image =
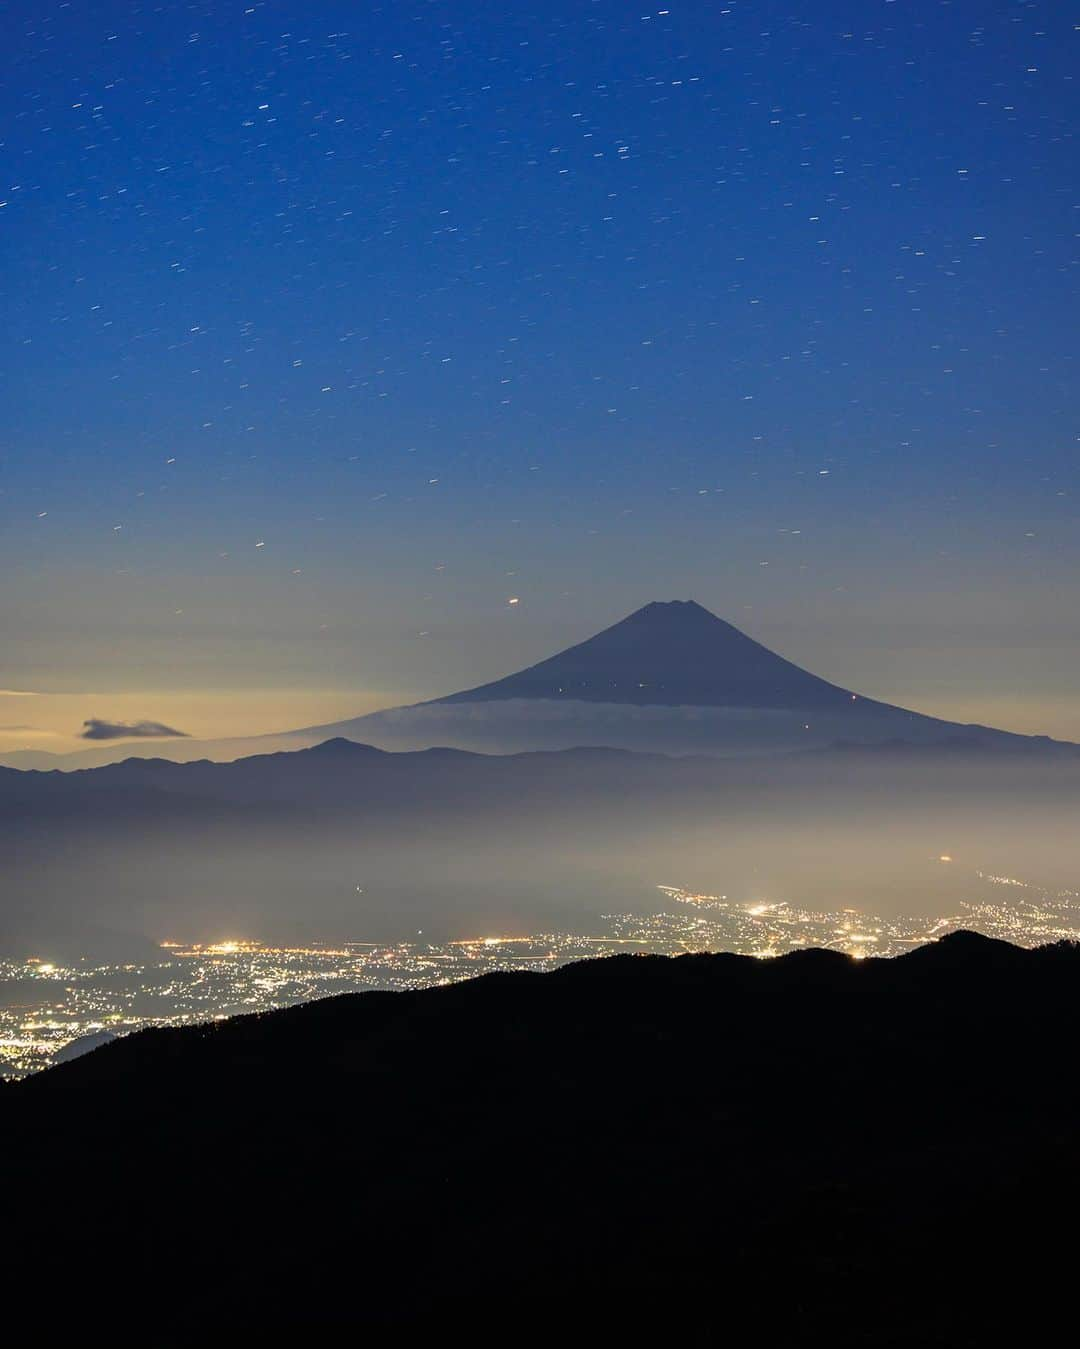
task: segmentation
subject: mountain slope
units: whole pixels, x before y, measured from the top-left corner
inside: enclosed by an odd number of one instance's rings
[[[1022,1318],[1028,1342],[1041,1342],[1037,1317],[1061,1311],[1068,1296],[1071,1246],[1059,1233],[1077,1201],[1080,1087],[1067,1067],[1079,1028],[1080,950],[1066,945],[1027,952],[961,932],[907,958],[858,962],[815,950],[768,962],[733,956],[618,957],[542,975],[508,974],[416,993],[356,995],[200,1028],[142,1032],[0,1093],[4,1155],[20,1158],[4,1185],[20,1239],[6,1267],[20,1297],[52,1276],[45,1259],[63,1213],[65,1248],[123,1251],[104,1272],[97,1260],[67,1262],[64,1298],[50,1307],[52,1331],[68,1310],[125,1342],[151,1311],[154,1343],[227,1342],[278,1342],[331,1325],[409,1329],[467,1322],[520,1336],[545,1324],[696,1333],[696,1340],[779,1343],[970,1345],[998,1342],[1012,1314]]]

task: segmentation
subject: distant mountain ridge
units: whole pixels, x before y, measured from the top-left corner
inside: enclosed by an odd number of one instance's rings
[[[365,938],[415,927],[452,934],[555,922],[566,931],[630,905],[652,905],[653,884],[673,879],[759,894],[762,886],[828,907],[896,889],[900,878],[946,851],[1069,884],[1071,824],[1080,795],[1080,756],[962,744],[881,744],[737,757],[705,754],[674,756],[599,747],[494,755],[443,747],[396,753],[339,737],[318,746],[217,762],[139,758],[74,772],[0,770],[0,953],[83,955],[74,935],[86,925],[144,940],[230,930],[267,936],[296,926]],[[938,876],[919,874],[953,913],[962,874],[937,866]]]
[[[871,779],[882,773],[899,788],[902,782],[967,781],[988,752],[979,745],[892,742],[874,746],[843,745],[751,760],[732,760],[706,754],[676,756],[597,746],[497,755],[446,747],[393,752],[338,736],[311,747],[216,762],[208,759],[184,762],[134,756],[117,763],[65,772],[0,768],[0,835],[22,819],[44,820],[56,815],[113,817],[117,822],[164,810],[182,815],[234,806],[250,811],[278,806],[309,813],[413,817],[420,827],[429,813],[490,812],[502,818],[547,804],[564,809],[574,801],[599,805],[634,799],[666,811],[685,801],[719,804],[733,794],[790,790],[800,783],[824,785]],[[1039,772],[1040,760],[1022,752],[1022,746],[1010,755],[995,754],[1002,775],[1017,786]],[[1061,783],[1072,782],[1080,771],[1080,755],[1063,761]]]

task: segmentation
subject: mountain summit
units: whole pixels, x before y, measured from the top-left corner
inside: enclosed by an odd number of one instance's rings
[[[804,670],[776,654],[692,600],[650,603],[598,634],[535,665],[497,681],[436,700],[439,704],[475,703],[512,699],[549,699],[637,705],[762,708],[830,708],[851,702],[855,695]]]

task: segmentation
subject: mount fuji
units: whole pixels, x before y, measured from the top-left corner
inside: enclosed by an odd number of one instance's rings
[[[826,681],[773,652],[692,600],[649,603],[600,633],[537,664],[489,683],[412,706],[386,710],[296,733],[314,739],[338,735],[393,749],[418,749],[436,744],[482,751],[516,752],[590,745],[657,752],[744,755],[842,746],[919,746],[946,749],[1025,751],[1074,750],[1061,742],[946,721],[875,700]]]
[[[275,734],[219,740],[122,741],[65,756],[22,750],[0,758],[0,764],[23,769],[92,768],[130,757],[222,760],[311,747],[336,737],[395,751],[445,747],[491,754],[598,747],[668,754],[743,757],[843,748],[1077,755],[1080,745],[936,718],[870,698],[822,679],[772,651],[692,600],[649,603],[597,634],[534,665],[491,682],[417,704]]]

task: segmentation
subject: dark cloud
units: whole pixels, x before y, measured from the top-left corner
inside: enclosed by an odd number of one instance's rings
[[[81,737],[88,740],[108,740],[124,738],[187,738],[187,734],[158,722],[144,720],[132,723],[114,722],[94,718],[84,721]]]

